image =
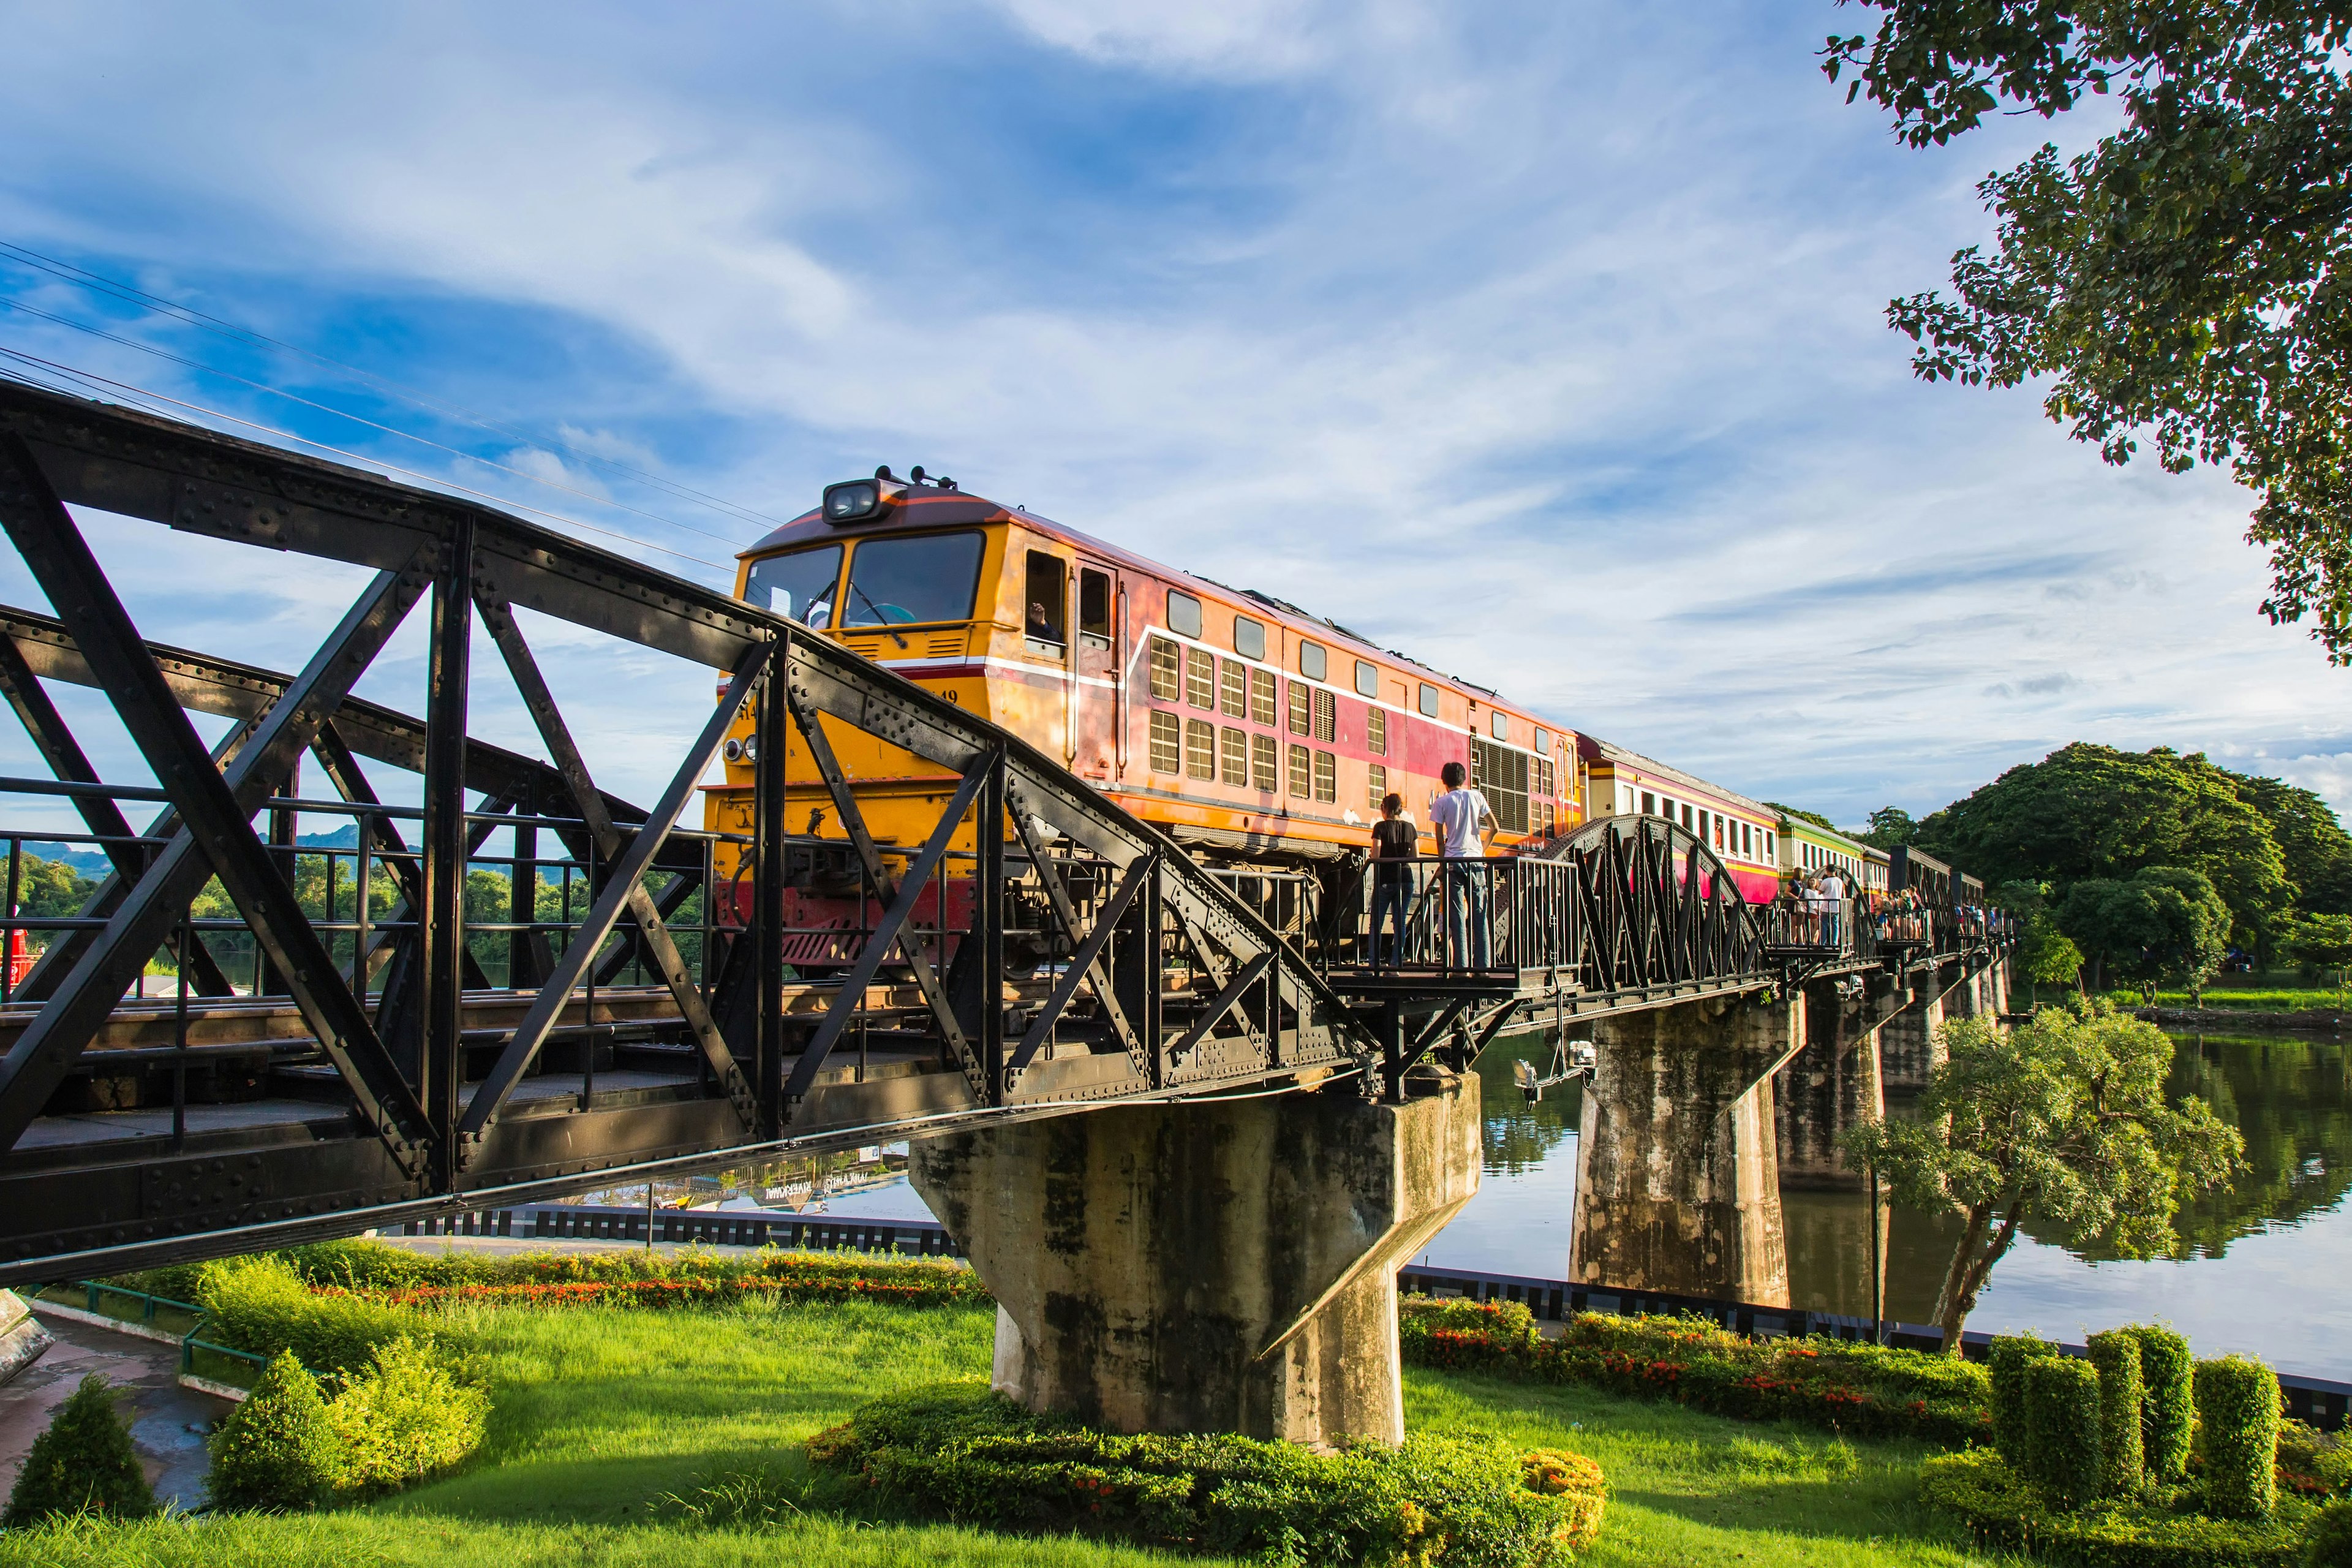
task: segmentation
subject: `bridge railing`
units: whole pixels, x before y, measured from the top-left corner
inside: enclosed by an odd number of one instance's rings
[[[1324,959],[1328,966],[1418,973],[1494,973],[1576,967],[1581,952],[1576,863],[1511,857],[1421,858],[1365,862],[1345,880],[1324,929]]]

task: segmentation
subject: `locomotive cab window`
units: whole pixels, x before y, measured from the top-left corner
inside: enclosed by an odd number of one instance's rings
[[[1170,630],[1181,636],[1195,637],[1201,636],[1202,624],[1201,601],[1197,597],[1171,589],[1167,596],[1167,623]]]
[[[1027,553],[1024,620],[1024,636],[1033,648],[1058,655],[1066,648],[1067,608],[1066,565],[1060,558],[1045,552],[1032,551]]]
[[[1426,682],[1419,685],[1418,704],[1420,712],[1426,717],[1436,718],[1439,713],[1439,695],[1436,688]]]
[[[1265,657],[1265,627],[1264,624],[1248,616],[1235,615],[1234,629],[1234,646],[1236,652],[1246,658],[1262,659]]]
[[[749,605],[814,627],[830,626],[843,551],[841,544],[829,544],[758,560],[751,563],[742,597]]]
[[[1083,568],[1080,573],[1079,610],[1080,635],[1087,645],[1097,649],[1108,649],[1112,636],[1112,597],[1110,578],[1107,573]]]
[[[984,543],[982,533],[975,531],[913,537],[868,539],[858,544],[851,560],[848,589],[841,624],[852,627],[970,620]]]

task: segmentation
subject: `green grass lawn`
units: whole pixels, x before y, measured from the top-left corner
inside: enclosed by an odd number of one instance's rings
[[[2336,1009],[2347,996],[2333,984],[2306,983],[2292,971],[2217,974],[2202,994],[2201,1005],[2211,1008],[2291,1012]],[[2160,1007],[2186,1008],[2193,1005],[2186,990],[2158,990],[2155,1005]],[[2132,1008],[2144,1005],[2137,991],[2118,990],[2107,994],[2119,1008]],[[2062,987],[2042,986],[2039,994],[2043,1001],[2054,1004],[2064,999],[2066,993]]]
[[[1110,1568],[1172,1559],[1074,1542],[1014,1540],[950,1528],[877,1526],[813,1514],[763,1533],[683,1525],[663,1497],[735,1471],[799,1463],[793,1446],[875,1394],[932,1380],[986,1373],[994,1316],[989,1310],[855,1305],[678,1310],[492,1309],[466,1319],[495,1394],[486,1449],[462,1474],[362,1509],[297,1517],[239,1516],[0,1537],[0,1568],[275,1568],[296,1564],[514,1568],[603,1563],[687,1568],[739,1564],[1043,1564]],[[1954,1564],[1982,1561],[1915,1502],[1915,1467],[1927,1450],[1905,1443],[1842,1443],[1808,1429],[1755,1426],[1584,1391],[1408,1370],[1408,1420],[1419,1429],[1492,1430],[1524,1447],[1569,1447],[1600,1460],[1615,1489],[1601,1545],[1588,1561],[1614,1564]]]

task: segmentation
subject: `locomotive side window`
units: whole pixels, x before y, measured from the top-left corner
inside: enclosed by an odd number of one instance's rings
[[[1188,719],[1185,723],[1185,772],[1188,777],[1200,780],[1214,780],[1216,773],[1216,754],[1215,726],[1204,720]]]
[[[1220,711],[1227,717],[1246,718],[1249,678],[1248,668],[1238,661],[1230,659],[1220,662]]]
[[[1045,552],[1032,551],[1026,556],[1024,629],[1027,640],[1059,654],[1066,645],[1066,565],[1060,558]]]
[[[1278,743],[1273,737],[1263,734],[1251,735],[1251,786],[1262,794],[1272,795],[1278,790],[1280,784],[1278,776]]]
[[[1309,748],[1303,745],[1292,744],[1287,747],[1287,784],[1289,795],[1302,799],[1308,798],[1311,787],[1311,755]]]
[[[1167,623],[1171,630],[1181,636],[1198,637],[1202,631],[1202,604],[1197,597],[1171,589],[1168,594]]]
[[[899,625],[970,620],[984,543],[982,533],[975,531],[917,537],[869,539],[857,545],[851,561],[848,590],[841,624],[847,626]]]
[[[1368,773],[1368,802],[1370,811],[1377,815],[1381,811],[1384,798],[1388,791],[1387,770],[1383,764],[1370,764]]]
[[[1211,709],[1215,706],[1216,661],[1214,656],[1202,649],[1187,648],[1185,652],[1185,692],[1187,703],[1193,707]]]
[[[1314,753],[1313,769],[1314,799],[1318,802],[1337,802],[1336,776],[1336,758],[1333,752],[1318,751]]]
[[[1150,693],[1155,700],[1172,701],[1180,697],[1181,646],[1169,639],[1155,637],[1150,643]]]
[[[814,627],[830,626],[843,548],[839,543],[802,550],[753,562],[749,571],[743,598],[751,605]]]
[[[1112,634],[1112,600],[1110,578],[1107,573],[1083,568],[1080,574],[1079,608],[1080,634],[1091,646],[1104,649],[1109,648]]]
[[[1265,627],[1263,623],[1247,616],[1236,615],[1234,618],[1234,645],[1235,651],[1248,659],[1264,659],[1265,653]]]
[[[1253,668],[1249,675],[1249,717],[1253,722],[1270,726],[1277,723],[1277,679],[1272,671]]]
[[[1354,678],[1355,689],[1360,695],[1369,699],[1377,699],[1380,675],[1377,667],[1366,661],[1357,660],[1354,667]]]
[[[1287,729],[1294,734],[1305,735],[1310,731],[1310,688],[1301,682],[1293,681],[1288,684]]]
[[[1373,707],[1367,710],[1366,733],[1367,748],[1372,755],[1385,755],[1387,752],[1386,734],[1386,711],[1381,708]]]
[[[1181,771],[1181,722],[1178,716],[1155,710],[1150,715],[1150,765],[1152,772],[1174,774]]]
[[[1302,641],[1299,646],[1298,665],[1300,673],[1315,680],[1320,681],[1326,678],[1328,668],[1327,651],[1323,647],[1311,641]]]
[[[1336,695],[1328,689],[1317,689],[1313,694],[1313,733],[1316,740],[1327,742],[1334,742],[1336,733]]]
[[[1246,787],[1249,782],[1248,753],[1249,736],[1246,731],[1226,726],[1220,731],[1220,767],[1221,782],[1226,785]]]
[[[1419,685],[1418,704],[1421,713],[1431,718],[1437,718],[1439,710],[1439,695],[1436,688],[1427,682]]]

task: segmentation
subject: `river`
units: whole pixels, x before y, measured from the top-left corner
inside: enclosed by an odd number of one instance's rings
[[[2303,1035],[2177,1037],[2170,1092],[2201,1097],[2246,1137],[2249,1166],[2230,1189],[2189,1205],[2177,1222],[2182,1243],[2174,1258],[2137,1261],[2100,1257],[2054,1235],[2028,1231],[2001,1262],[1968,1326],[1992,1331],[2031,1330],[2078,1343],[2086,1332],[2129,1321],[2167,1321],[2189,1337],[2198,1353],[2252,1352],[2281,1369],[2322,1377],[2352,1378],[2352,1047],[2341,1039]],[[1580,1095],[1574,1084],[1550,1089],[1529,1105],[1512,1084],[1512,1061],[1523,1055],[1548,1068],[1549,1047],[1530,1036],[1500,1041],[1482,1058],[1486,1157],[1482,1191],[1423,1255],[1435,1264],[1553,1279],[1566,1276],[1575,1189]],[[1864,1316],[1870,1310],[1867,1202],[1864,1195],[1790,1190],[1782,1194],[1793,1305]],[[1895,1209],[1888,1225],[1887,1315],[1909,1322],[1927,1322],[1956,1229],[1949,1217]],[[901,1180],[814,1203],[814,1211],[919,1218],[926,1210]]]

